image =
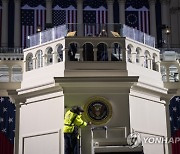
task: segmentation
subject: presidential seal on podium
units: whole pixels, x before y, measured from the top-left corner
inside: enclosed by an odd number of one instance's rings
[[[103,124],[108,122],[108,121],[112,116],[112,107],[110,103],[106,98],[97,96],[95,97],[93,97],[89,99],[88,100],[84,107],[85,110],[84,115],[87,120],[92,122],[93,124],[98,125]]]

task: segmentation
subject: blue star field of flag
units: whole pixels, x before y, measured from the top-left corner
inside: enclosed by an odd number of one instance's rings
[[[126,0],[125,8],[126,6],[126,8],[130,6],[132,6],[134,8],[138,9],[143,7],[144,6],[147,8],[149,8],[149,5],[148,0]]]
[[[56,26],[61,25],[66,23],[66,11],[64,10],[54,10],[53,13],[53,22],[54,26]]]
[[[22,25],[24,25],[33,26],[34,22],[34,10],[22,10],[22,14],[21,19]]]
[[[70,6],[71,5],[75,7],[76,8],[77,7],[76,0],[53,0],[53,7],[57,5],[58,5],[63,8],[66,8]]]
[[[128,11],[125,13],[126,23],[127,25],[131,27],[135,27],[134,28],[138,27],[139,22],[138,19],[139,21],[138,16],[138,12],[136,11]]]
[[[169,109],[170,115],[170,119],[171,131],[171,135],[174,136],[175,132],[179,130],[180,130],[180,96],[177,96],[173,97],[170,101]]]
[[[13,104],[12,103],[9,97],[0,97],[0,131],[5,134],[5,135],[13,145],[14,142],[15,130],[15,105]]]
[[[96,12],[94,11],[84,11],[83,14],[83,19],[84,23],[96,23]]]
[[[41,5],[45,7],[46,5],[46,4],[45,0],[22,0],[21,5],[23,6],[27,4],[28,5],[31,7],[38,7],[36,6]]]

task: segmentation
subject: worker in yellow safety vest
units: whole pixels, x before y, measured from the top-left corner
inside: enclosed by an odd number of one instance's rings
[[[78,154],[79,152],[79,148],[77,147],[78,143],[78,128],[80,127],[84,127],[92,123],[87,123],[84,121],[83,121],[81,117],[82,115],[81,113],[85,111],[80,107],[78,106],[73,106],[71,109],[66,112],[64,122],[64,143],[65,147],[64,152],[65,150],[64,154]]]

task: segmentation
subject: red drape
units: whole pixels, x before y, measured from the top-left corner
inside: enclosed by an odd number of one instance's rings
[[[173,142],[174,140],[174,143],[172,143],[172,154],[180,154],[180,140],[179,142],[180,138],[180,130],[176,131],[173,137],[174,138]],[[175,143],[175,141],[176,141],[176,142]]]
[[[13,145],[8,139],[1,131],[0,133],[0,154],[13,154]]]

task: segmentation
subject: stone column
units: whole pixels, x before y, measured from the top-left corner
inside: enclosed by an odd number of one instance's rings
[[[151,69],[153,70],[153,65],[152,67],[153,63],[153,59],[151,58],[149,58],[150,68]]]
[[[2,32],[1,36],[2,34],[1,43],[2,48],[3,47],[7,47],[8,45],[8,4],[9,0],[2,0]]]
[[[65,49],[65,55],[64,53],[65,57],[64,58],[65,62],[71,61],[70,60],[68,53],[69,51],[68,47],[66,48]]]
[[[83,0],[77,0],[77,36],[83,36],[84,31],[83,20]]]
[[[52,24],[52,4],[53,0],[46,0],[46,23]]]
[[[136,51],[132,51],[131,54],[131,59],[132,63],[136,63],[136,58],[137,52]]]
[[[82,61],[86,61],[83,59],[83,48],[79,48],[77,52],[78,53],[80,54],[80,59],[78,60]]]
[[[108,55],[108,61],[112,61],[111,60],[112,48],[111,47],[107,49]]]
[[[162,24],[167,25],[165,26],[169,26],[168,22],[169,24],[169,22],[168,19],[169,21],[168,16],[167,11],[168,13],[167,8],[168,8],[167,5],[167,3],[168,5],[167,0],[161,0],[161,14],[162,18],[161,16],[162,20]]]
[[[122,60],[123,62],[127,62],[127,58],[128,60],[127,56],[128,56],[126,48],[122,48],[121,52],[122,50]]]
[[[156,71],[161,72],[161,71],[160,68],[161,70],[160,66],[160,62],[161,64],[160,60],[156,62]]]
[[[168,9],[168,4],[167,0],[162,0],[160,1],[161,3],[161,11],[162,25],[165,25],[167,27],[168,26],[169,28],[169,20],[170,20],[168,12],[169,12]],[[167,47],[168,49],[169,41],[169,36],[167,35],[170,35],[165,33],[166,29],[165,29],[163,30],[162,31],[162,40],[165,40],[164,44],[165,43],[164,45],[163,43],[163,47]]]
[[[99,49],[95,48],[93,49],[94,51],[94,61],[97,61],[97,50]]]
[[[46,66],[47,66],[47,54],[43,54],[42,58],[43,56],[43,67]],[[54,63],[54,58],[53,61]]]
[[[53,54],[53,64],[54,64],[58,63],[58,59],[57,55],[58,55],[57,51],[55,51],[51,54]]]
[[[155,11],[156,13],[155,6],[156,0],[149,0],[150,12],[150,35],[154,36],[156,39],[157,37],[156,22],[156,16]]]
[[[33,70],[37,68],[37,66],[36,62],[37,58],[35,57],[33,57],[32,61],[33,59]]]
[[[119,4],[119,20],[120,24],[125,24],[125,0],[118,0]]]
[[[140,62],[139,62],[142,67],[144,67],[144,57],[145,59],[144,55],[140,55]]]
[[[21,45],[21,39],[20,41],[21,37],[21,24],[20,20],[21,12],[21,0],[14,0],[15,6],[15,10],[14,14],[15,12],[14,18],[14,22],[15,20],[14,25],[14,47],[17,48],[15,47],[20,47]]]
[[[114,0],[107,0],[108,14],[108,23],[107,21],[108,25],[108,36],[112,36],[111,31],[114,31],[113,25],[114,27],[113,22],[114,24],[113,11],[113,4]]]
[[[28,71],[26,57],[24,61],[23,59],[23,72],[27,72]]]

